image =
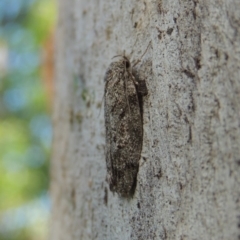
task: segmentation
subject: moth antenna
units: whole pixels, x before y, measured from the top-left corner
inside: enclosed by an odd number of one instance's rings
[[[124,59],[129,61],[130,60],[126,57],[125,53],[125,49],[122,56],[121,54],[113,56],[112,59],[117,57],[121,57],[124,58]]]
[[[132,50],[135,45],[138,39],[136,37],[136,40],[134,44],[133,45]],[[133,53],[133,49],[130,54],[130,57]]]
[[[125,57],[122,55],[116,55],[112,57],[112,59],[118,57]]]
[[[149,47],[152,42],[150,41],[146,49],[140,58],[140,59],[137,60],[136,63],[133,64],[132,69],[134,67],[139,63],[140,63],[143,57],[146,53]]]

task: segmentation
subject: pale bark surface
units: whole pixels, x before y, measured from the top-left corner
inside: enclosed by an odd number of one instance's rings
[[[149,239],[198,240],[207,239],[238,240],[240,235],[240,62],[240,0],[204,0],[187,1],[165,0],[160,1],[119,0],[59,0],[59,19],[57,28],[56,59],[56,91],[54,115],[54,141],[51,173],[52,177],[51,190],[53,211],[49,240],[72,240],[93,239],[104,240]],[[140,57],[151,40],[152,45],[137,68],[141,78],[146,80],[149,95],[144,98],[144,140],[135,195],[131,200],[122,199],[110,192],[106,180],[106,167],[104,151],[105,135],[103,108],[99,114],[104,89],[103,77],[112,57],[125,51],[130,54],[132,60]]]

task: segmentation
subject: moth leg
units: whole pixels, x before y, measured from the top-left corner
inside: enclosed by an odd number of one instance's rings
[[[132,80],[136,87],[137,86],[138,86],[139,83],[138,82],[132,74]]]
[[[137,64],[141,62],[141,59],[138,59],[138,61],[137,59],[135,63],[132,63],[132,67],[135,67]]]

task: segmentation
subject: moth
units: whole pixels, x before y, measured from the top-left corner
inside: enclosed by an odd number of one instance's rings
[[[112,192],[117,192],[122,197],[130,197],[134,194],[139,166],[139,162],[141,155],[143,136],[143,129],[141,111],[138,90],[138,83],[133,75],[131,63],[126,56],[118,56],[119,60],[111,63],[106,72],[104,79],[105,84],[104,97],[104,110],[106,134],[106,161],[109,185]]]

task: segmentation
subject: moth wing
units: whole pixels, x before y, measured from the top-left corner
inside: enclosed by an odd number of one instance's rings
[[[110,190],[117,192],[122,196],[129,196],[135,187],[139,161],[141,155],[142,143],[142,126],[140,108],[136,88],[130,72],[128,75],[116,75],[116,78],[111,79],[111,83],[116,83],[109,88],[105,97],[105,112],[106,134],[106,155],[107,169],[110,181]],[[128,77],[124,80],[123,76]]]

